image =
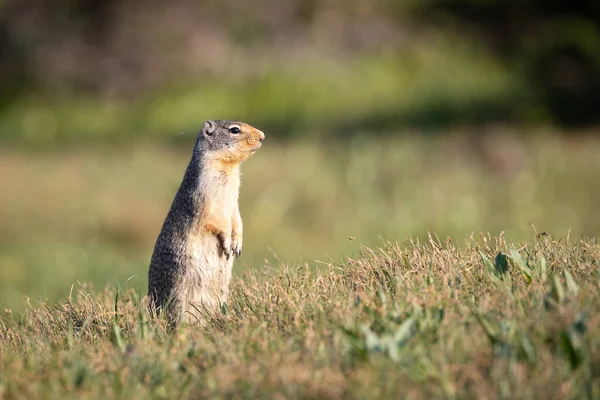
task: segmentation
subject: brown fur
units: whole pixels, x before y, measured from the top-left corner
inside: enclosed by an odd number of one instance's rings
[[[260,146],[265,134],[250,125],[235,121],[206,121],[200,133],[184,178],[165,221],[154,250],[149,271],[149,293],[152,311],[164,309],[173,323],[188,319],[196,308],[214,311],[227,299],[233,259],[241,254],[242,242],[242,222],[238,205],[238,198],[240,179],[240,164],[251,156]],[[231,127],[239,127],[240,133],[231,132]]]

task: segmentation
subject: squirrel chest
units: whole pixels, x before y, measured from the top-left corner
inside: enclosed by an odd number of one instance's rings
[[[240,181],[239,168],[236,168],[230,171],[217,171],[208,173],[204,175],[198,189],[196,211],[196,217],[194,223],[194,227],[191,231],[191,236],[189,239],[193,241],[202,240],[205,235],[213,236],[221,229],[227,230],[231,233],[232,226],[231,222],[238,208],[238,201]]]
[[[234,257],[225,255],[218,250],[218,240],[215,234],[224,231],[226,235],[231,236],[232,228],[232,221],[238,208],[239,178],[239,169],[227,173],[217,172],[206,174],[202,177],[203,182],[199,186],[199,192],[197,197],[201,202],[198,206],[196,217],[187,239],[187,251],[190,258],[189,274],[181,277],[183,278],[182,287],[187,289],[186,299],[192,303],[208,305],[214,301],[211,306],[216,307],[227,297]]]

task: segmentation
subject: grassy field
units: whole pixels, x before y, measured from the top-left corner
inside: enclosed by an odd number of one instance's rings
[[[73,143],[86,146],[129,143],[133,140],[149,140],[176,141],[174,134],[180,131],[195,132],[203,119],[238,119],[259,126],[266,132],[275,132],[280,138],[299,137],[303,139],[326,136],[346,137],[361,132],[383,131],[394,133],[400,128],[417,126],[433,129],[459,124],[469,124],[503,120],[549,121],[525,82],[521,81],[482,49],[475,49],[454,42],[397,53],[338,59],[324,57],[265,65],[257,71],[241,73],[227,70],[216,76],[203,75],[203,79],[179,82],[175,78],[172,84],[139,94],[131,99],[101,98],[84,94],[31,92],[0,110],[0,144],[40,149],[57,148]]]
[[[464,132],[442,136],[406,135],[391,137],[354,136],[344,141],[314,140],[268,141],[243,168],[241,206],[245,224],[244,256],[235,265],[231,299],[219,315],[208,316],[204,327],[184,327],[169,335],[162,321],[150,321],[145,312],[146,273],[152,247],[189,158],[194,135],[176,135],[174,147],[145,142],[118,147],[66,148],[59,152],[3,148],[0,157],[0,295],[4,308],[0,317],[0,398],[370,398],[600,398],[600,339],[592,333],[600,329],[600,259],[598,205],[600,201],[600,142],[592,136],[564,136],[551,132],[531,132],[521,137],[499,128],[485,135]]]
[[[468,136],[462,135],[442,137],[410,136],[383,138],[355,137],[343,142],[292,141],[282,144],[268,137],[262,149],[243,166],[241,209],[245,225],[244,254],[233,269],[237,272],[283,261],[293,266],[357,254],[355,243],[347,239],[352,236],[372,247],[380,244],[379,236],[394,240],[426,238],[429,231],[459,241],[475,232],[490,232],[495,236],[504,231],[511,240],[525,240],[535,232],[530,224],[559,238],[571,231],[572,238],[600,235],[597,207],[600,202],[600,142],[592,137],[564,139],[554,134],[534,136],[524,140],[509,136]],[[38,152],[2,149],[0,156],[0,297],[4,305],[16,312],[24,310],[27,296],[35,306],[38,297],[52,302],[67,295],[73,283],[90,281],[98,288],[120,284],[133,275],[129,285],[140,292],[145,291],[147,268],[155,240],[189,158],[194,138],[193,134],[176,135],[179,147],[137,144],[119,148],[67,149],[61,152]]]
[[[0,320],[0,398],[277,398],[405,398],[412,399],[445,398],[600,398],[600,336],[593,333],[600,329],[600,247],[595,240],[577,241],[540,234],[523,244],[509,244],[500,236],[478,235],[457,244],[435,241],[391,243],[372,249],[353,242],[358,252],[355,258],[346,257],[315,269],[305,265],[275,265],[249,271],[233,282],[231,300],[219,315],[205,317],[205,327],[181,327],[173,334],[166,334],[163,321],[149,321],[138,291],[109,288],[100,293],[85,286],[75,287],[66,301],[29,308],[22,316]]]
[[[182,74],[168,68],[168,77],[127,86],[127,74],[137,71],[135,61],[123,70],[99,66],[105,86],[80,86],[74,76],[56,80],[43,74],[17,96],[8,91],[0,102],[0,400],[16,398],[507,398],[600,398],[600,340],[593,333],[599,329],[600,227],[600,138],[597,127],[585,132],[563,132],[547,127],[554,120],[541,92],[523,69],[503,62],[479,43],[464,40],[452,33],[407,35],[398,49],[386,41],[372,50],[329,51],[328,29],[347,41],[334,18],[326,32],[319,29],[309,43],[324,42],[313,49],[268,47],[245,52],[226,42],[220,66],[212,72]],[[218,315],[206,316],[206,323],[167,333],[163,321],[151,321],[146,314],[147,269],[155,241],[188,162],[196,134],[203,119],[240,119],[266,131],[263,148],[243,166],[240,206],[244,224],[244,255],[235,263],[231,299]],[[186,64],[193,56],[175,46],[167,52]],[[374,20],[361,11],[356,17],[372,25]],[[145,54],[133,39],[132,56]],[[74,62],[73,73],[86,68],[86,63]],[[278,16],[291,35],[295,29]],[[153,38],[143,29],[143,41]]]

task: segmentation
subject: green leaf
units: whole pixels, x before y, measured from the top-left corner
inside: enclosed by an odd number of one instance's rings
[[[570,272],[565,268],[563,268],[563,272],[565,279],[566,285],[569,293],[573,295],[577,294],[579,290],[579,288]]]
[[[519,348],[529,363],[535,363],[536,357],[535,348],[529,336],[526,332],[521,331],[519,335]]]
[[[493,283],[498,287],[505,290],[506,294],[512,298],[511,290],[512,284],[512,278],[508,272],[508,266],[504,272],[503,262],[507,259],[502,260],[502,256],[496,256],[497,265],[490,260],[486,255],[479,251],[480,256],[485,267],[486,272],[489,279]]]
[[[139,339],[144,340],[147,336],[148,338],[148,328],[149,322],[146,315],[141,305],[138,308],[138,331]]]
[[[555,302],[559,304],[563,303],[566,298],[565,288],[563,287],[562,283],[557,275],[553,275],[552,277],[552,281],[551,296],[554,300]]]
[[[113,320],[112,324],[111,335],[111,340],[112,344],[116,346],[122,352],[124,352],[126,348],[124,340],[122,334],[121,329],[117,322]]]
[[[221,305],[221,313],[226,316],[230,314],[229,309],[229,308],[226,302],[223,302]]]
[[[396,331],[393,336],[395,343],[399,346],[403,345],[413,334],[416,321],[416,319],[413,315],[404,321]]]
[[[548,274],[548,269],[547,262],[546,258],[542,255],[537,260],[536,264],[536,268],[538,273],[541,278],[542,282],[546,282]]]
[[[494,275],[494,276],[497,275],[496,269],[494,266],[494,265],[486,255],[481,252],[480,251],[480,255],[483,263],[488,273]]]
[[[527,283],[531,283],[532,277],[532,270],[528,266],[526,261],[520,253],[513,249],[510,249],[509,254],[510,252],[510,257],[518,268],[520,269]]]
[[[506,255],[501,252],[497,252],[499,253],[496,255],[494,263],[495,271],[501,275],[502,275],[508,272],[508,260],[506,256]]]
[[[582,310],[577,316],[575,320],[572,325],[572,329],[579,334],[583,335],[586,332],[587,328],[586,321],[588,312],[586,310]]]
[[[567,358],[572,369],[576,369],[580,365],[583,360],[583,354],[581,350],[581,343],[580,339],[577,335],[572,332],[568,331],[563,331],[560,335],[560,339],[559,341],[561,349]]]
[[[476,318],[484,330],[488,338],[493,345],[495,345],[500,342],[499,335],[499,331],[497,327],[496,327],[489,321],[478,312],[475,313]]]
[[[368,351],[381,352],[382,348],[379,336],[370,329],[370,327],[365,324],[360,326],[360,330],[365,338],[365,344]]]

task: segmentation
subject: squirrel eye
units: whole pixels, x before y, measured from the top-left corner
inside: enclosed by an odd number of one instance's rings
[[[241,132],[239,128],[234,126],[234,127],[229,128],[229,132],[233,134],[237,134]]]

